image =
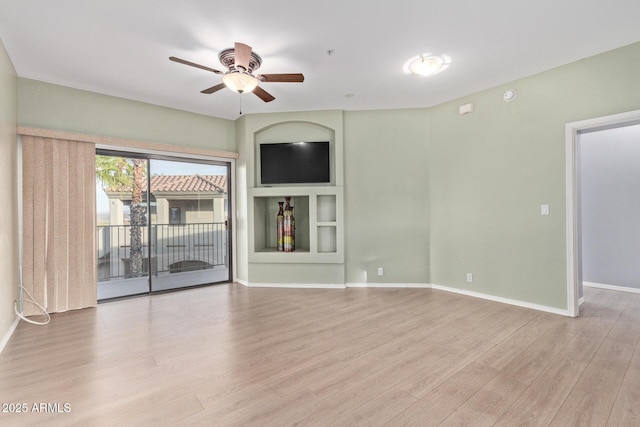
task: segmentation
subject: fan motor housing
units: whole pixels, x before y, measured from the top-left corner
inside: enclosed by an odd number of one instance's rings
[[[235,64],[235,48],[229,48],[221,51],[218,56],[221,63],[231,71],[236,69]],[[262,62],[262,60],[260,56],[254,52],[251,52],[251,54],[249,62],[249,66],[246,72],[251,73],[259,68]]]

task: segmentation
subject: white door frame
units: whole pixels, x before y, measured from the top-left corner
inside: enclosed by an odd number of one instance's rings
[[[579,288],[582,277],[581,254],[581,236],[579,178],[578,146],[579,136],[583,132],[602,130],[632,125],[640,123],[640,110],[628,112],[578,121],[566,124],[565,154],[566,160],[566,241],[567,249],[566,253],[567,267],[567,311],[570,316],[575,317],[579,316]]]

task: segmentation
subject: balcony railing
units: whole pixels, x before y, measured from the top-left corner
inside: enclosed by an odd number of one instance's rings
[[[140,227],[143,246],[144,267],[143,272],[148,273],[150,268],[153,275],[166,274],[207,269],[227,265],[227,256],[228,234],[225,222],[220,223],[172,224],[159,224],[148,227]],[[103,281],[130,277],[130,241],[131,225],[109,225],[97,227],[98,280]],[[149,257],[149,239],[151,243],[151,257]]]

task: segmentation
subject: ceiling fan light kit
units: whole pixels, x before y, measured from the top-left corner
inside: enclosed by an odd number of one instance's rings
[[[219,53],[218,57],[222,65],[228,69],[224,72],[182,59],[173,56],[169,58],[172,61],[222,75],[222,83],[215,85],[200,92],[206,94],[211,94],[225,87],[233,91],[241,94],[247,92],[252,92],[266,103],[276,99],[258,85],[262,82],[294,82],[299,83],[304,81],[304,77],[301,73],[281,74],[252,74],[262,65],[262,60],[260,56],[254,52],[250,46],[242,43],[236,42],[234,48],[225,49]]]
[[[224,74],[222,78],[222,82],[230,89],[238,93],[251,92],[255,89],[258,84],[258,79],[250,74],[244,72],[236,71],[231,71]]]
[[[445,55],[434,55],[429,53],[425,53],[413,57],[406,61],[403,67],[404,72],[407,74],[414,74],[422,76],[430,76],[441,72],[448,68],[451,62],[451,58]]]

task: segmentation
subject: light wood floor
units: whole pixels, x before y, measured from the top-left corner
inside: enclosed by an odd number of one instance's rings
[[[430,425],[515,426],[640,426],[640,295],[587,288],[581,318],[572,319],[434,290],[420,289],[373,289],[317,290],[248,289],[235,283],[109,303],[90,309],[56,315],[47,327],[20,324],[0,357],[0,400],[4,403],[49,403],[71,404],[70,413],[0,413],[0,425],[132,425],[380,426]]]

